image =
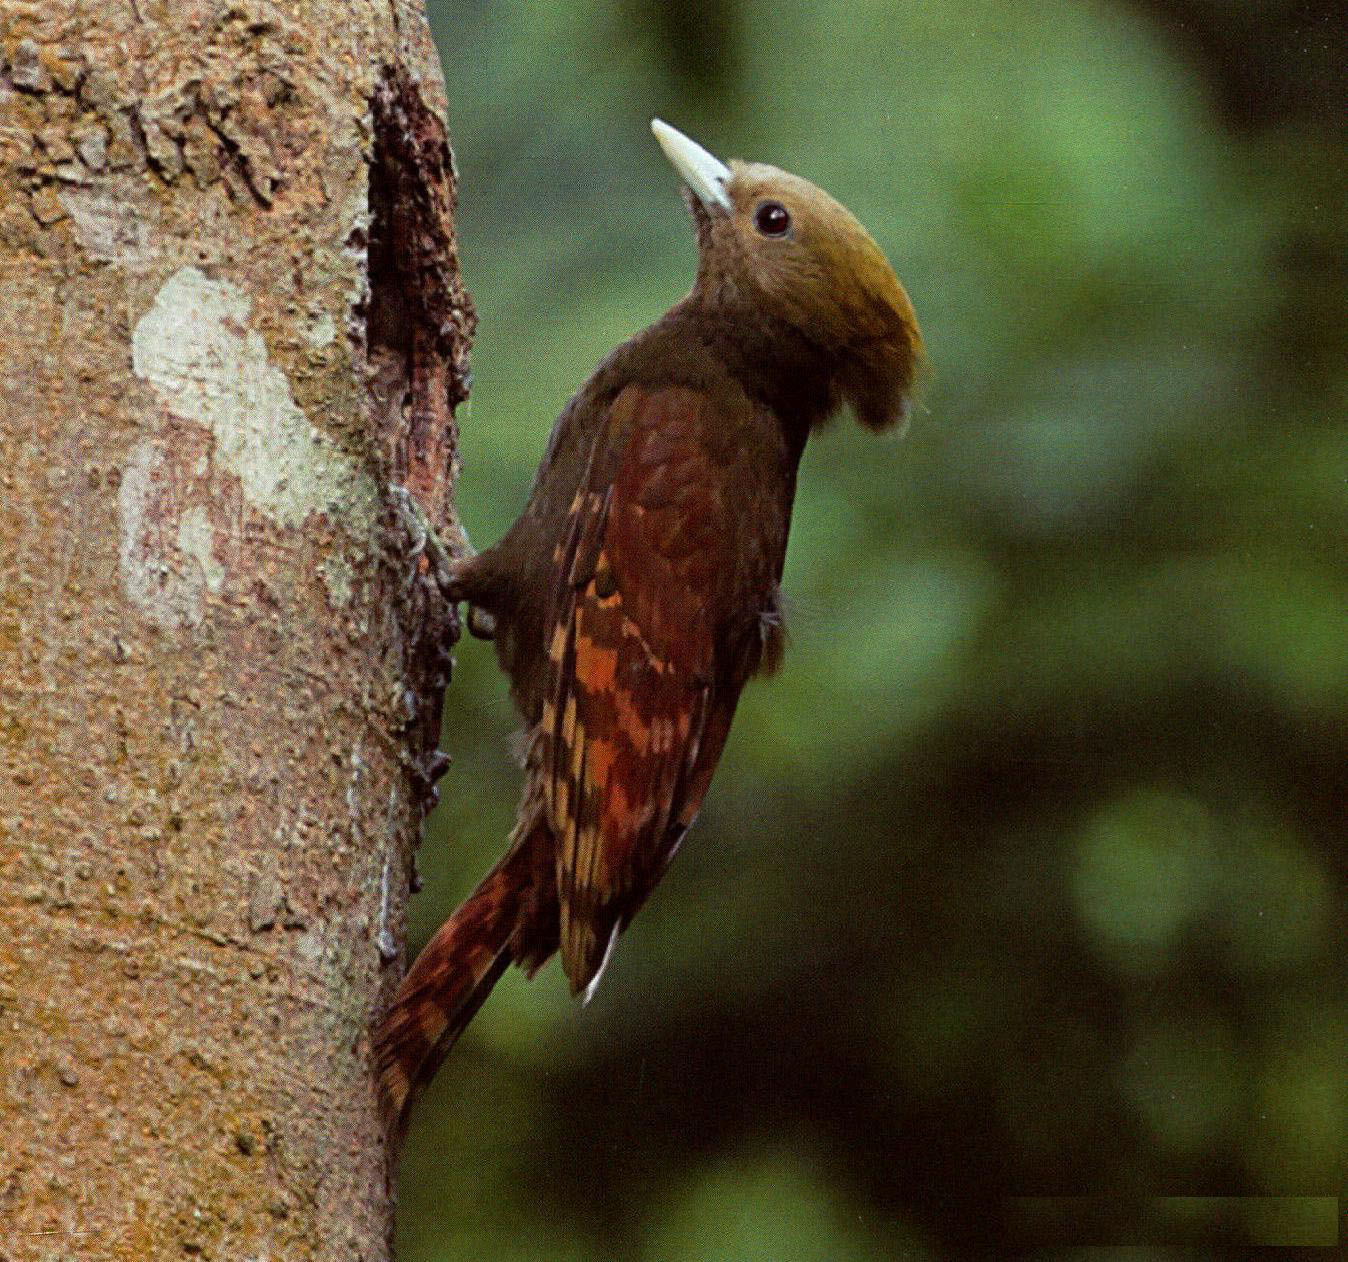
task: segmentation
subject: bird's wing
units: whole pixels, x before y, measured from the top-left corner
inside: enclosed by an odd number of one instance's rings
[[[572,503],[566,531],[554,557],[556,580],[548,622],[548,678],[541,724],[542,764],[548,813],[556,837],[561,955],[573,991],[581,992],[596,981],[613,940],[653,887],[699,808],[729,728],[741,681],[718,686],[717,637],[728,600],[725,572],[733,518],[727,501],[732,491],[722,471],[710,468],[705,442],[708,399],[697,391],[675,386],[653,391],[630,385],[614,400],[584,483]]]

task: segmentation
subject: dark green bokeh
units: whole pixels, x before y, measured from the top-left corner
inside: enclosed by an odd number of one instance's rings
[[[792,645],[781,677],[749,688],[703,818],[585,1010],[573,1007],[555,965],[530,984],[511,973],[471,1027],[417,1113],[403,1170],[399,1257],[742,1259],[999,1256],[1032,1221],[1008,1196],[1093,1196],[1089,1243],[1265,1239],[1300,1206],[1148,1203],[1147,1196],[1334,1196],[1348,1167],[1344,773],[1348,752],[1348,464],[1343,147],[1344,34],[1334,5],[1177,0],[655,4],[569,3],[434,5],[462,185],[461,258],[481,314],[459,498],[475,541],[492,542],[519,510],[555,413],[600,357],[687,290],[695,251],[675,182],[646,128],[659,113],[721,153],[771,161],[810,177],[846,202],[882,242],[914,298],[933,373],[908,439],[897,444],[838,425],[806,453],[787,575]],[[488,647],[463,645],[444,741],[456,760],[423,848],[413,937],[422,942],[503,848],[519,782],[506,748],[514,720]]]

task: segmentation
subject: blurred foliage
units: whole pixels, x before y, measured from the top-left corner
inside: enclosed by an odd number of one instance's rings
[[[1344,23],[1322,4],[1096,0],[673,4],[589,0],[511,6],[444,2],[432,7],[449,81],[464,266],[481,314],[472,402],[464,411],[461,505],[478,544],[495,540],[520,508],[555,413],[605,352],[658,315],[689,286],[695,250],[674,180],[645,127],[659,113],[718,151],[775,162],[812,178],[848,203],[888,250],[921,315],[933,372],[909,439],[895,444],[840,425],[811,444],[802,473],[787,579],[793,643],[781,677],[749,688],[702,821],[622,945],[594,1003],[575,1009],[554,966],[532,983],[508,975],[443,1070],[415,1120],[402,1176],[401,1258],[817,1258],[997,1256],[1027,1219],[1011,1196],[1106,1197],[1083,1244],[1133,1242],[1147,1259],[1146,1197],[1169,1193],[1162,1240],[1239,1241],[1199,1197],[1335,1195],[1348,1165],[1344,774],[1348,743],[1348,444],[1345,340]],[[506,746],[514,719],[488,646],[463,645],[444,740],[457,761],[424,845],[413,937],[423,941],[503,848],[519,783]]]

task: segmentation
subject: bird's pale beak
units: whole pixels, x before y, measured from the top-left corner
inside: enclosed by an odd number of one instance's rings
[[[728,212],[732,208],[727,186],[732,174],[727,166],[691,139],[673,127],[658,119],[652,119],[651,128],[665,155],[683,180],[707,210]]]

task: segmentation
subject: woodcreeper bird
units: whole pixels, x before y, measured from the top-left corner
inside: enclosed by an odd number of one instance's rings
[[[574,993],[590,997],[617,939],[657,884],[696,817],[725,744],[741,690],[751,676],[776,669],[784,647],[779,592],[799,462],[809,433],[847,403],[864,426],[876,431],[904,425],[923,346],[912,306],[881,249],[848,209],[808,181],[768,165],[720,160],[673,128],[655,119],[654,135],[684,183],[697,237],[698,267],[692,291],[661,318],[612,352],[580,388],[557,420],[526,506],[498,545],[448,567],[446,594],[471,606],[470,623],[494,624],[495,648],[526,726],[525,787],[508,851],[421,952],[375,1033],[381,1097],[395,1131],[402,1131],[413,1100],[511,962],[531,975],[556,951]]]

